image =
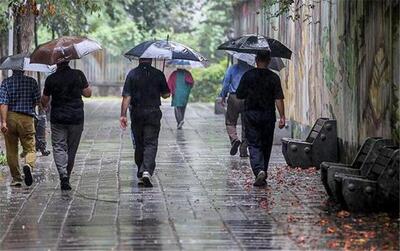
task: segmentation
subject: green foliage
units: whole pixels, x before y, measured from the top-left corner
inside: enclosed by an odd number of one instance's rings
[[[160,0],[156,1],[130,0],[115,0],[106,2],[106,12],[114,19],[118,19],[122,17],[115,14],[114,10],[116,5],[120,5],[125,11],[125,15],[128,15],[136,24],[140,30],[155,32],[160,29],[167,29],[172,28],[177,31],[181,32],[190,30],[189,28],[195,8],[195,1],[191,0]]]
[[[0,2],[0,33],[6,32],[8,27],[8,15],[7,10],[8,12],[7,4],[4,2]]]
[[[8,165],[7,164],[6,155],[2,152],[0,152],[0,166]]]
[[[315,8],[315,4],[320,1],[311,1],[310,3],[305,3],[304,1],[286,0],[263,0],[263,8],[267,15],[267,19],[275,18],[277,17],[284,16],[288,19],[295,21],[302,19],[302,10],[307,10],[302,20],[304,22],[311,22],[312,15],[309,13]],[[320,0],[321,2],[325,0]]]
[[[192,74],[195,81],[195,85],[192,90],[190,98],[190,102],[213,102],[220,92],[221,91],[223,78],[226,70],[227,64],[227,60],[223,60],[218,63],[210,65],[208,68],[202,69],[196,69],[192,70]]]
[[[233,13],[233,7],[231,1],[216,1],[208,0],[201,9],[204,14],[203,19],[200,23],[197,28],[196,37],[198,40],[198,44],[199,48],[201,48],[200,52],[204,54],[208,58],[214,60],[220,60],[224,55],[224,53],[216,50],[217,46],[228,39],[227,35],[232,27],[231,26],[233,21],[232,17]]]

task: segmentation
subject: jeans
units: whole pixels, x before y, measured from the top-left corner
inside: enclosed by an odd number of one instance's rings
[[[276,118],[274,112],[268,111],[256,111],[250,110],[244,112],[244,118],[246,126],[246,135],[248,142],[250,157],[250,163],[254,174],[257,175],[261,171],[267,172],[270,157],[272,148],[275,125]]]
[[[137,175],[138,178],[141,178],[144,171],[146,171],[153,175],[156,165],[155,160],[158,148],[158,140],[161,124],[162,111],[158,108],[146,108],[136,107],[131,110],[131,127],[134,137],[136,145],[135,152],[135,162],[138,168]]]
[[[60,179],[65,178],[69,178],[73,168],[75,160],[75,158],[78,148],[83,130],[83,124],[73,125],[57,124],[51,123],[51,132],[53,152],[54,160],[60,176]]]

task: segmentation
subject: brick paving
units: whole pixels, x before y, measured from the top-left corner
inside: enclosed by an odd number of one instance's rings
[[[260,189],[252,186],[253,179],[248,160],[229,155],[229,145],[222,116],[213,114],[212,106],[207,104],[191,104],[187,110],[186,122],[183,130],[177,131],[172,110],[167,104],[163,105],[163,116],[156,170],[153,188],[138,187],[129,131],[121,133],[118,123],[120,102],[116,99],[100,99],[86,102],[86,116],[85,129],[72,178],[73,191],[62,193],[59,188],[58,176],[51,156],[39,158],[37,168],[34,173],[35,182],[32,187],[11,188],[8,168],[0,168],[0,250],[26,249],[31,250],[213,250],[296,249],[382,249],[393,250],[398,249],[398,218],[386,214],[362,215],[352,215],[346,212],[332,210],[319,178],[319,172],[314,169],[300,170],[286,167],[278,145],[274,147],[270,169],[268,186]]]

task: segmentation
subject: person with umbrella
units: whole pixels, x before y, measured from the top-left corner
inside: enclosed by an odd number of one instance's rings
[[[236,91],[239,84],[240,80],[244,73],[253,68],[245,62],[240,60],[235,64],[231,65],[227,70],[224,77],[222,90],[219,96],[222,98],[220,103],[224,104],[227,96],[228,97],[227,104],[227,110],[225,115],[225,119],[226,129],[230,140],[231,146],[230,155],[236,155],[240,146],[240,157],[248,157],[247,148],[247,143],[245,133],[245,126],[243,122],[243,116],[241,116],[242,120],[242,133],[241,135],[242,141],[240,141],[237,132],[237,123],[239,116],[244,110],[244,102],[238,99],[236,95]]]
[[[71,190],[70,177],[74,166],[75,158],[79,145],[84,126],[84,104],[81,96],[91,97],[92,92],[87,80],[83,72],[76,69],[72,69],[69,65],[70,59],[77,59],[94,51],[101,49],[100,45],[96,42],[84,37],[62,37],[39,46],[31,55],[31,61],[36,62],[42,62],[52,64],[57,63],[57,71],[46,78],[45,84],[41,101],[43,107],[46,108],[51,100],[51,109],[50,114],[52,143],[54,160],[59,173],[61,190]]]
[[[179,59],[202,62],[207,60],[191,48],[168,40],[157,40],[145,41],[128,51],[125,55],[128,59],[139,59],[139,66],[131,70],[128,75],[125,82],[122,94],[122,99],[120,119],[120,125],[123,129],[127,128],[128,123],[127,118],[127,112],[129,105],[131,108],[131,129],[136,143],[135,154],[135,162],[137,166],[137,176],[139,179],[139,185],[143,185],[146,187],[153,187],[151,179],[156,166],[155,160],[158,147],[158,138],[160,130],[162,113],[160,109],[160,95],[163,99],[170,97],[170,91],[165,76],[163,72],[151,66],[152,59],[162,59],[164,60]]]
[[[15,55],[5,59],[0,66],[0,69],[12,69],[13,73],[11,77],[4,79],[0,88],[0,100],[1,130],[4,135],[6,150],[6,156],[12,179],[11,186],[22,186],[22,178],[19,166],[18,146],[20,141],[22,146],[24,154],[24,164],[22,169],[24,174],[24,181],[27,186],[31,186],[33,182],[32,171],[36,164],[35,131],[34,121],[35,107],[39,104],[40,98],[40,91],[36,80],[23,74],[26,68],[24,64],[25,55]]]
[[[269,161],[272,148],[275,125],[276,121],[275,106],[277,107],[280,115],[279,124],[280,130],[285,126],[284,97],[279,76],[268,68],[271,61],[271,57],[285,58],[290,59],[293,52],[277,40],[258,35],[245,35],[238,38],[220,45],[218,49],[228,50],[243,53],[256,54],[256,63],[257,67],[246,72],[241,79],[237,91],[237,98],[244,99],[245,110],[244,113],[244,120],[246,127],[246,135],[249,146],[251,168],[255,176],[254,186],[261,186],[266,185],[267,174]]]
[[[280,130],[285,126],[284,97],[279,76],[267,68],[271,60],[270,51],[259,52],[256,57],[257,68],[250,70],[243,75],[237,90],[237,98],[244,99],[245,103],[244,119],[246,127],[246,134],[249,144],[250,162],[253,172],[256,178],[253,186],[262,186],[266,184],[267,173],[270,156],[272,148],[275,124],[276,119],[275,110],[275,104],[280,114],[279,125]]]
[[[161,124],[162,113],[160,109],[161,102],[160,96],[165,99],[171,95],[164,74],[159,70],[151,66],[152,58],[140,58],[138,66],[130,71],[127,77],[123,88],[120,119],[120,124],[121,128],[126,129],[128,124],[127,117],[127,110],[130,105],[131,128],[136,145],[135,150],[135,162],[138,168],[137,173],[139,180],[139,184],[143,184],[146,187],[152,187],[151,175],[153,175],[156,165],[155,160],[158,147],[158,140]]]
[[[171,104],[174,108],[174,112],[177,123],[177,129],[181,129],[184,123],[184,119],[186,108],[191,90],[194,84],[193,78],[191,74],[188,70],[184,69],[186,62],[190,65],[190,62],[182,60],[172,60],[169,64],[177,65],[177,69],[170,74],[168,81],[168,85],[172,95],[172,100]]]

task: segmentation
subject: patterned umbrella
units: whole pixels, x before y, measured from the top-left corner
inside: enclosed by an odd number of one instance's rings
[[[243,53],[231,51],[227,51],[228,54],[233,56],[235,58],[243,61],[249,64],[250,65],[254,66],[256,62],[255,61],[256,56],[255,54]],[[272,56],[271,61],[268,67],[273,70],[278,71],[282,70],[285,66],[284,63],[282,59],[277,57],[273,57]]]
[[[197,52],[189,47],[176,42],[165,40],[153,40],[151,41],[146,41],[136,46],[123,55],[129,59],[147,58],[160,59],[178,59],[196,61],[203,62],[208,60]]]
[[[17,54],[11,56],[3,57],[0,61],[0,70],[15,70],[26,71],[41,72],[50,73],[55,71],[56,67],[55,65],[51,66],[50,65],[42,64],[30,63],[30,59],[27,54]]]
[[[85,37],[73,36],[65,36],[48,42],[38,46],[32,54],[30,58],[32,63],[39,63],[51,65],[80,58],[91,53],[102,49],[99,43],[96,42]]]
[[[255,54],[259,52],[266,51],[271,51],[271,57],[277,57],[282,58],[291,59],[292,51],[284,45],[279,41],[274,39],[259,35],[245,35],[240,37],[224,43],[220,45],[217,49],[220,50],[226,50],[239,52],[244,53],[248,53]]]
[[[187,60],[175,59],[171,59],[173,60],[168,60],[166,63],[167,66],[171,67],[176,66],[174,67],[186,68],[190,68],[188,69],[194,68],[198,68],[207,67],[208,65],[207,61],[203,61],[203,62]]]

